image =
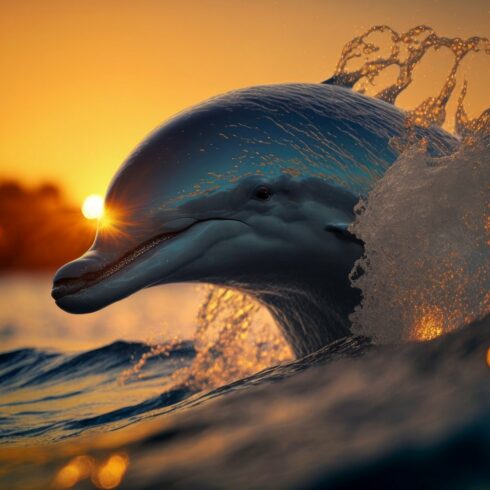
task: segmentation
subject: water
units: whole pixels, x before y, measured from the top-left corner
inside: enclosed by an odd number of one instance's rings
[[[117,339],[155,343],[170,339],[179,331],[182,338],[191,338],[195,330],[197,313],[205,293],[194,285],[173,285],[155,289],[148,289],[117,304],[91,315],[69,315],[57,308],[50,296],[52,281],[52,274],[11,274],[0,276],[0,340],[3,351],[26,347],[47,348],[66,352],[89,349],[107,344]]]
[[[29,445],[50,442],[113,422],[118,423],[131,413],[130,406],[134,415],[149,409],[161,393],[162,379],[188,364],[196,354],[191,343],[176,344],[168,354],[150,356],[139,377],[122,382],[120,378],[123,372],[132,368],[141,357],[148,354],[159,339],[172,337],[171,325],[180,325],[182,336],[192,337],[195,327],[195,318],[203,294],[194,287],[171,287],[165,291],[149,290],[125,303],[121,303],[95,315],[80,317],[67,315],[57,308],[50,299],[51,276],[45,275],[16,275],[4,277],[0,280],[0,328],[3,352],[0,356],[0,408],[2,415],[0,435],[3,444]],[[168,308],[172,323],[165,325],[161,317],[166,301],[178,307]]]
[[[361,305],[352,316],[354,333],[370,336],[380,342],[392,343],[411,339],[428,340],[453,330],[485,315],[490,310],[490,272],[488,247],[490,236],[488,217],[490,170],[490,144],[482,142],[473,146],[465,146],[453,155],[441,158],[430,157],[421,149],[416,148],[404,153],[374,188],[367,201],[358,206],[358,217],[351,230],[364,240],[366,253],[355,270],[362,269],[365,273],[352,282],[363,291],[364,298]]]
[[[34,444],[49,444],[82,434],[116,429],[152,415],[155,411],[172,405],[201,390],[215,388],[292,357],[291,351],[266,312],[242,294],[224,289],[192,286],[176,286],[152,289],[94,315],[82,316],[69,315],[56,308],[49,295],[52,279],[48,276],[33,276],[21,275],[4,277],[0,282],[1,301],[0,328],[5,339],[4,352],[0,354],[0,408],[2,415],[0,437],[3,446],[30,446]],[[24,348],[26,338],[37,347]],[[167,327],[162,326],[162,316],[166,317]],[[165,307],[173,320],[170,325]]]
[[[104,430],[126,424],[142,413],[179,401],[189,393],[186,389],[172,391],[161,396],[163,380],[177,370],[189,364],[196,354],[190,342],[175,346],[166,356],[151,355],[137,380],[120,383],[119,379],[123,369],[130,367],[134,360],[149,352],[151,348],[146,344],[117,341],[101,348],[70,355],[36,349],[22,349],[0,355],[0,368],[2,424],[0,435],[3,444],[14,443],[18,445],[47,444],[104,426]]]
[[[107,425],[101,434],[69,443],[51,446],[48,454],[43,448],[2,449],[0,457],[8,471],[0,480],[5,488],[67,488],[77,484],[77,488],[133,488],[144,489],[177,488],[253,489],[266,488],[447,488],[451,489],[486,488],[490,482],[488,459],[490,455],[490,321],[485,320],[429,342],[393,347],[376,347],[361,338],[339,341],[304,359],[281,365],[219,388],[198,394],[168,407],[158,401],[144,421],[124,414],[126,428],[110,432]],[[77,425],[82,428],[86,422],[82,419]]]
[[[47,280],[43,277],[5,277],[0,281],[2,353],[0,357],[0,435],[2,439],[0,484],[6,488],[229,488],[487,488],[490,484],[490,364],[488,178],[488,112],[471,121],[463,109],[464,91],[459,100],[457,126],[465,143],[453,156],[435,159],[426,154],[423,143],[413,139],[412,125],[425,122],[444,124],[445,106],[454,88],[454,76],[464,53],[488,46],[481,39],[459,42],[435,36],[429,28],[412,30],[406,38],[389,30],[399,50],[373,70],[356,71],[349,79],[353,84],[391,63],[410,70],[381,96],[393,100],[407,85],[418,59],[400,60],[401,44],[416,45],[422,57],[431,43],[449,47],[455,57],[455,66],[439,95],[408,114],[406,141],[393,142],[403,153],[362,205],[352,231],[366,242],[366,253],[351,278],[364,294],[363,302],[353,315],[355,337],[340,340],[302,359],[293,361],[291,352],[264,311],[243,294],[222,289],[168,288],[150,290],[89,317],[68,317],[47,300]],[[363,36],[344,50],[344,60],[357,49],[375,52]],[[335,82],[344,79],[345,64],[340,63]],[[32,347],[26,349],[24,339],[29,337]]]

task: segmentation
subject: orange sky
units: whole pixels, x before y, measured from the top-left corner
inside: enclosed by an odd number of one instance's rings
[[[421,23],[430,24],[439,34],[450,36],[490,35],[490,3],[486,0],[447,1],[429,0],[388,1],[270,0],[187,1],[123,0],[26,0],[6,2],[0,0],[0,59],[2,68],[0,79],[0,176],[15,177],[35,183],[42,179],[52,179],[62,184],[76,203],[92,192],[103,193],[114,172],[135,145],[152,129],[174,113],[215,94],[248,85],[297,81],[315,82],[328,78],[334,68],[343,44],[373,24],[386,23],[400,31]],[[471,71],[468,102],[469,113],[473,115],[490,105],[490,56],[467,62],[467,71]],[[435,63],[430,61],[411,93],[399,98],[402,104],[413,104],[423,88],[437,86],[449,62],[449,57]]]

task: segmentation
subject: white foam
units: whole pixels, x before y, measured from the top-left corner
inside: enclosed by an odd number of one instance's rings
[[[362,290],[364,298],[361,304],[351,316],[354,333],[371,336],[379,342],[390,343],[410,339],[427,340],[466,324],[490,311],[490,215],[490,146],[489,141],[463,147],[450,157],[432,158],[422,149],[413,148],[403,153],[369,194],[367,202],[358,206],[358,217],[350,229],[367,244],[365,256],[355,265],[351,278],[354,286]],[[356,268],[365,273],[356,278]]]

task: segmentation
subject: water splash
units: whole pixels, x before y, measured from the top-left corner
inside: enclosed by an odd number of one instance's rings
[[[123,384],[134,377],[142,378],[142,371],[148,360],[156,356],[168,357],[177,349],[182,346],[184,341],[178,336],[175,336],[162,343],[154,344],[149,343],[151,349],[142,354],[140,358],[128,369],[124,370],[118,378],[119,383]]]
[[[354,286],[361,289],[364,297],[361,305],[351,317],[354,332],[371,336],[382,342],[395,342],[409,339],[428,340],[482,317],[490,311],[490,265],[488,261],[490,238],[490,202],[488,190],[490,179],[490,145],[488,141],[481,140],[473,145],[464,145],[453,155],[442,158],[434,158],[427,155],[423,148],[415,147],[403,153],[369,195],[367,201],[358,205],[356,220],[351,230],[365,242],[365,254],[358,262],[351,276]],[[365,273],[359,275],[359,269]]]
[[[398,75],[395,82],[377,93],[375,97],[390,103],[394,104],[399,95],[411,85],[415,68],[430,50],[448,49],[454,57],[453,65],[438,95],[426,99],[414,109],[407,113],[406,125],[408,129],[415,125],[426,127],[433,125],[442,126],[446,119],[446,107],[456,85],[456,77],[462,61],[470,52],[490,54],[490,42],[487,38],[475,36],[467,39],[442,37],[436,34],[431,27],[424,25],[418,26],[400,34],[387,25],[378,25],[370,28],[363,34],[353,39],[345,45],[333,76],[326,83],[350,87],[365,79],[371,84],[387,69],[394,66],[398,67]],[[465,82],[456,115],[456,126],[458,133],[475,132],[475,125],[481,125],[484,119],[487,125],[490,115],[488,109],[485,116],[481,116],[474,121],[469,120],[462,105],[466,91],[466,82]],[[369,60],[369,56],[380,53],[381,47],[370,40],[374,34],[388,34],[391,45],[388,55]],[[361,67],[353,71],[348,71],[347,67],[354,60],[358,60],[362,57],[367,58]],[[362,86],[359,91],[364,92],[366,87]]]
[[[365,254],[356,264],[351,274],[352,285],[363,291],[363,301],[351,317],[354,333],[367,335],[383,342],[396,342],[402,340],[429,340],[483,316],[490,311],[490,270],[488,262],[488,251],[490,227],[488,185],[490,181],[490,109],[485,110],[478,118],[470,119],[463,105],[467,90],[467,81],[463,83],[455,115],[455,130],[461,140],[461,145],[454,155],[435,159],[427,154],[424,141],[416,138],[416,127],[442,126],[446,120],[447,105],[454,91],[462,61],[470,52],[490,54],[490,42],[485,38],[475,36],[465,40],[438,36],[430,26],[421,25],[400,34],[388,26],[375,26],[346,44],[333,77],[327,83],[353,87],[364,80],[371,84],[389,67],[398,66],[398,75],[394,83],[377,93],[376,97],[392,104],[413,81],[413,70],[430,50],[448,49],[455,57],[452,66],[438,94],[427,98],[411,111],[406,112],[406,136],[391,142],[400,152],[399,158],[374,188],[366,200],[359,203],[356,209],[357,217],[350,230],[365,242]],[[381,44],[372,43],[372,36],[377,34],[388,35],[391,45],[386,56],[368,59],[381,52]],[[349,71],[347,66],[363,57],[365,61],[359,68]],[[360,92],[365,92],[365,84],[359,87]]]
[[[169,389],[184,386],[194,391],[214,388],[242,378],[268,367],[293,358],[292,351],[277,327],[267,318],[260,305],[244,293],[235,290],[211,286],[205,286],[207,293],[197,316],[197,328],[194,343],[196,356],[190,366],[179,369],[169,378]],[[132,368],[122,374],[122,382],[140,373],[147,360],[155,355],[168,355],[181,340],[176,338],[164,344],[153,346],[151,350],[140,358]]]
[[[277,327],[266,320],[259,304],[244,293],[236,290],[208,286],[208,294],[199,312],[195,344],[197,355],[192,365],[175,374],[173,379],[195,389],[208,389],[226,384],[254,373],[268,367],[293,358],[292,351]]]
[[[486,139],[490,134],[490,108],[486,109],[478,118],[470,119],[465,111],[463,103],[467,92],[467,82],[465,81],[458,100],[456,115],[456,131],[461,137],[464,145],[470,145],[475,143],[482,139]]]

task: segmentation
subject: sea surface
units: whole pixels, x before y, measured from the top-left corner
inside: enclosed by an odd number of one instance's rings
[[[121,372],[149,350],[147,344],[121,341],[72,355],[37,349],[19,349],[0,355],[1,414],[0,488],[50,488],[227,489],[414,488],[487,489],[490,481],[490,317],[428,342],[413,342],[396,346],[375,346],[365,337],[344,338],[302,359],[282,363],[217,388],[198,391],[182,387],[164,387],[171,373],[191,363],[196,353],[191,342],[183,342],[164,354],[150,355],[138,377],[118,385]]]
[[[77,352],[108,344],[116,339],[155,343],[177,335],[183,338],[190,338],[194,335],[196,315],[204,296],[201,288],[191,285],[171,285],[147,289],[122,301],[90,315],[71,315],[58,308],[50,296],[53,273],[28,273],[6,274],[0,275],[0,341],[3,351],[27,347],[68,352]]]
[[[69,315],[57,308],[50,296],[51,279],[49,275],[10,275],[0,278],[0,335],[2,339],[0,358],[0,438],[3,445],[28,446],[51,443],[82,433],[120,426],[155,408],[177,402],[189,394],[186,389],[165,394],[164,383],[175,372],[187,366],[195,356],[193,344],[189,339],[193,337],[196,314],[203,292],[193,286],[152,289],[93,315],[85,316]],[[176,337],[165,353],[154,351],[159,342]],[[134,377],[128,375],[141,358],[146,362]],[[170,311],[165,316],[165,306]]]
[[[70,315],[57,308],[50,296],[51,275],[4,275],[0,280],[0,335],[3,341],[0,356],[0,439],[3,447],[28,447],[51,444],[83,435],[113,430],[146,418],[157,410],[170,406],[202,390],[216,387],[276,363],[282,357],[273,355],[279,344],[287,355],[284,359],[292,357],[285,342],[277,336],[262,337],[259,350],[254,341],[239,342],[241,349],[233,349],[237,341],[234,331],[227,336],[220,332],[220,342],[210,341],[202,334],[196,339],[197,318],[200,306],[208,293],[201,287],[191,285],[162,287],[147,290],[94,314],[82,316]],[[233,316],[242,303],[245,310],[251,306],[243,295],[218,292],[209,298],[220,302],[223,311],[230,310],[225,322],[232,322],[240,334],[254,334],[240,328],[240,322],[250,317]],[[267,315],[257,306],[253,306],[258,320]],[[217,358],[229,358],[230,365],[222,364]],[[272,328],[261,323],[259,328]]]

